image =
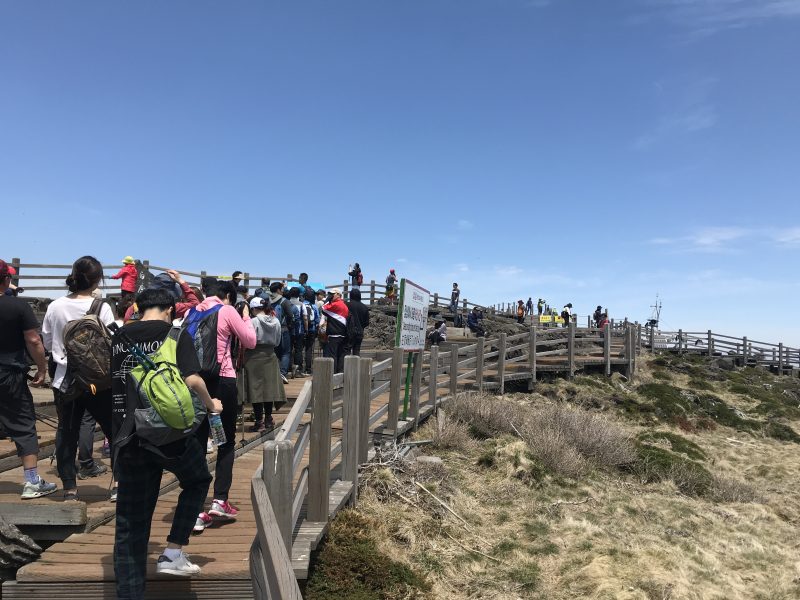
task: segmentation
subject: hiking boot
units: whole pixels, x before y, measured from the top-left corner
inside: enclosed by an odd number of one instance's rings
[[[193,533],[198,534],[203,532],[213,521],[212,517],[207,513],[203,512],[199,514],[195,524],[193,528]]]
[[[201,573],[201,568],[197,565],[193,564],[182,550],[180,554],[176,559],[169,559],[166,555],[162,554],[158,559],[157,566],[157,573],[162,574],[166,574],[183,577],[189,577]]]
[[[238,509],[227,501],[223,501],[214,499],[208,514],[214,517],[227,520],[234,520],[238,514]]]
[[[264,431],[264,422],[261,420],[257,420],[253,425],[249,427],[249,431],[252,432],[260,432]]]
[[[40,477],[39,482],[35,484],[28,482],[24,483],[21,499],[31,499],[41,497],[55,492],[58,488],[56,484],[52,483],[48,483]]]
[[[104,465],[95,462],[89,467],[81,466],[78,472],[78,479],[83,480],[96,477],[105,474],[109,469]]]
[[[117,502],[118,489],[115,485],[111,490],[110,494],[109,499],[110,502],[115,503]]]
[[[265,420],[264,429],[265,432],[267,429],[271,430],[275,428],[275,423],[273,418],[269,416],[269,418]]]

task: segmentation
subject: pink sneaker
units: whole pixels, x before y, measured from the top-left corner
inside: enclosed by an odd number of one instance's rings
[[[213,521],[212,517],[207,513],[203,512],[199,514],[199,515],[193,528],[193,532],[197,534],[202,533],[206,527],[208,527]]]
[[[235,519],[239,512],[237,508],[227,501],[223,501],[214,499],[208,514],[215,517],[223,519]]]

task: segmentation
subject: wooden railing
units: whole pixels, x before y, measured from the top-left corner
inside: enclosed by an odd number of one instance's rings
[[[315,359],[312,382],[306,382],[275,438],[264,445],[262,465],[252,478],[252,498],[258,531],[251,552],[251,572],[256,599],[301,597],[296,578],[288,576],[298,567],[292,556],[308,557],[325,532],[330,518],[343,506],[357,503],[358,467],[369,459],[370,435],[375,439],[395,439],[414,429],[444,401],[465,389],[482,391],[492,389],[504,393],[508,382],[535,381],[545,371],[560,371],[572,375],[586,364],[601,366],[608,375],[614,365],[621,368],[630,378],[635,370],[636,339],[633,325],[605,329],[578,328],[573,324],[569,328],[545,330],[533,327],[517,335],[502,334],[492,339],[481,337],[469,345],[450,344],[446,351],[436,345],[418,355],[413,362],[407,408],[403,403],[403,384],[408,373],[403,351],[397,347],[390,358],[376,363],[368,358],[345,356],[344,373],[333,374],[333,359]],[[385,397],[385,402],[372,402]]]

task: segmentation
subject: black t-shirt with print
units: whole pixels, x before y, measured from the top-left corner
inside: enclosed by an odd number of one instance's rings
[[[23,332],[29,330],[38,330],[39,324],[30,306],[25,300],[12,296],[0,294],[0,365],[24,368],[29,364],[25,354],[26,348]]]
[[[125,440],[121,440],[118,436],[126,415],[130,411],[140,407],[138,396],[128,397],[126,384],[128,372],[139,364],[116,333],[112,342],[112,425],[115,441],[119,440],[124,446]],[[159,320],[129,322],[120,330],[147,354],[151,354],[158,350],[172,329],[172,324]],[[201,367],[191,337],[187,334],[182,333],[178,336],[176,355],[178,369],[184,377],[198,373]]]

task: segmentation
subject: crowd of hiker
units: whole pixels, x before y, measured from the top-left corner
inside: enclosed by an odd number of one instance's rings
[[[123,259],[123,268],[110,277],[121,280],[121,296],[114,307],[99,294],[104,277],[101,263],[92,256],[84,256],[75,261],[65,282],[69,293],[49,303],[41,328],[29,304],[20,298],[12,280],[17,271],[0,259],[0,426],[14,442],[23,466],[22,500],[37,498],[57,492],[58,484],[45,481],[38,473],[39,448],[33,399],[28,383],[31,359],[36,366],[31,384],[42,386],[48,375],[57,414],[55,460],[65,502],[80,499],[78,481],[102,475],[108,469],[91,455],[97,424],[103,432],[113,468],[109,499],[116,504],[114,564],[118,598],[143,598],[145,585],[147,548],[163,470],[173,472],[182,489],[165,546],[156,564],[156,572],[188,577],[201,571],[182,550],[192,533],[199,534],[215,520],[236,520],[239,510],[228,497],[232,486],[236,430],[244,403],[253,404],[254,432],[263,433],[274,426],[272,411],[287,401],[284,387],[290,379],[311,376],[315,344],[319,344],[325,356],[333,359],[336,373],[343,370],[344,355],[359,354],[370,315],[361,298],[362,273],[358,263],[350,267],[352,286],[347,303],[340,289],[312,289],[304,272],[296,284],[265,280],[252,294],[243,284],[243,274],[236,270],[229,279],[203,277],[200,287],[190,287],[176,270],[168,270],[154,277],[141,278],[131,255]],[[393,270],[387,278],[387,298],[394,299],[398,280]],[[215,476],[209,472],[206,454],[216,446]],[[211,502],[204,507],[210,486],[213,490]]]

